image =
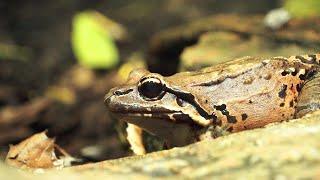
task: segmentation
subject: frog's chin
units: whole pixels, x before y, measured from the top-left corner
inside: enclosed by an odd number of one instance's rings
[[[138,126],[144,130],[152,134],[164,139],[168,145],[174,147],[179,146],[183,146],[195,142],[195,134],[202,128],[192,123],[192,119],[187,119],[190,117],[187,117],[182,114],[177,115],[177,113],[174,114],[177,119],[171,119],[167,117],[174,115],[172,114],[143,114],[139,114],[134,113],[130,114],[127,113],[121,117],[119,115],[118,117],[123,120],[129,123],[134,124]]]

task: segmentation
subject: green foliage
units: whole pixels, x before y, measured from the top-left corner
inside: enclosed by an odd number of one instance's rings
[[[284,4],[284,8],[286,9],[290,12],[293,17],[302,18],[312,17],[319,16],[320,14],[320,0],[286,0]]]
[[[119,59],[118,51],[112,37],[111,37],[107,27],[104,26],[95,15],[96,13],[91,11],[87,11],[78,14],[74,16],[73,20],[72,43],[74,53],[79,63],[84,66],[89,68],[100,69],[108,69],[114,67],[118,63]]]

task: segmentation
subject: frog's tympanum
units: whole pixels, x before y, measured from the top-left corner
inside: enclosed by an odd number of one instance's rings
[[[136,136],[135,140],[129,140],[134,151],[138,154],[144,153],[140,137],[141,129],[164,139],[167,146],[172,147],[186,145],[207,138],[214,138],[223,132],[235,132],[262,127],[270,123],[284,121],[302,116],[309,112],[320,108],[320,79],[319,68],[320,54],[313,55],[293,56],[288,58],[282,57],[276,57],[265,59],[246,57],[193,72],[183,72],[167,77],[144,70],[136,70],[131,73],[125,85],[111,89],[104,99],[108,109],[118,118],[130,123],[129,136]]]

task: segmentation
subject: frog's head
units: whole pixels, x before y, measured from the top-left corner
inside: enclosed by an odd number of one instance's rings
[[[131,71],[127,81],[124,85],[111,89],[105,97],[105,103],[109,110],[119,118],[136,125],[149,132],[163,138],[168,139],[176,137],[178,133],[180,138],[185,134],[184,143],[179,140],[173,140],[172,145],[183,145],[190,141],[190,135],[197,129],[202,126],[206,126],[212,122],[208,119],[212,118],[200,107],[192,93],[185,91],[182,87],[176,86],[174,82],[166,82],[166,78],[158,74],[149,72],[142,69]]]

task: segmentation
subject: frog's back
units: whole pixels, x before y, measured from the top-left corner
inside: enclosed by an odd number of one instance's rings
[[[274,64],[274,68],[283,68],[283,62],[287,62],[289,64],[293,67],[302,67],[306,69],[310,69],[310,68],[315,66],[319,66],[320,62],[320,54],[315,54],[313,55],[308,55],[284,57],[281,56],[277,57],[267,58],[253,57],[249,56],[238,58],[234,60],[208,67],[202,69],[197,71],[188,72],[184,72],[178,73],[172,76],[168,77],[168,80],[173,79],[184,79],[183,83],[187,85],[193,84],[199,82],[203,82],[209,79],[212,82],[218,81],[222,79],[231,78],[240,74],[243,74],[250,70],[263,66],[270,63]]]
[[[277,57],[266,59],[246,57],[215,66],[209,67],[196,72],[190,72],[180,73],[167,78],[170,83],[170,78],[181,79],[179,87],[192,94],[196,97],[198,103],[210,114],[216,114],[219,125],[232,124],[230,131],[237,131],[261,127],[269,123],[291,119],[295,116],[297,107],[299,104],[299,96],[301,92],[301,88],[308,76],[314,76],[314,72],[318,72],[320,55],[307,55],[305,56]],[[313,93],[317,90],[313,89]]]
[[[246,56],[248,57],[244,57],[233,60],[228,62],[222,63],[217,65],[204,68],[198,71],[186,72],[181,72],[169,77],[167,77],[167,81],[175,82],[176,79],[184,79],[184,81],[180,81],[179,87],[184,85],[186,86],[190,85],[199,84],[199,82],[208,82],[208,81],[212,82],[221,81],[221,79],[226,79],[224,78],[235,76],[238,74],[244,73],[249,70],[262,65],[261,63],[264,59],[254,57]]]

